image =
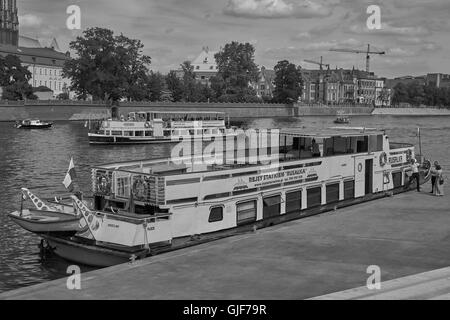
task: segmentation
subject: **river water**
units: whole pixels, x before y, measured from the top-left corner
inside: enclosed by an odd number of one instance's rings
[[[52,130],[20,130],[13,128],[13,123],[0,123],[0,292],[31,285],[67,276],[66,271],[70,264],[62,259],[55,257],[43,260],[40,258],[38,246],[40,239],[12,223],[6,214],[20,208],[20,187],[27,187],[42,198],[50,198],[59,195],[67,194],[62,184],[71,156],[74,160],[80,186],[86,195],[90,193],[90,175],[89,166],[112,162],[151,158],[166,157],[170,155],[170,145],[101,146],[89,146],[87,138],[87,130],[82,122],[56,122]],[[438,160],[447,172],[450,167],[450,117],[411,117],[366,116],[352,118],[352,126],[385,128],[392,142],[418,143],[417,128],[421,128],[423,154],[433,160]],[[244,121],[244,127],[265,128],[298,127],[315,129],[333,126],[333,117],[304,117],[293,119],[261,119]],[[88,266],[82,271],[89,271]]]

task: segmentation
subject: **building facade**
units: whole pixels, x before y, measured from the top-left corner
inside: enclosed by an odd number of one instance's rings
[[[269,99],[273,98],[273,93],[275,86],[274,82],[275,78],[275,71],[273,70],[267,69],[263,66],[262,65],[258,74],[258,80],[254,83],[252,85],[253,89],[256,91],[256,95],[260,98],[265,98]]]
[[[17,7],[16,0],[0,0],[0,45],[7,45],[18,46],[18,23],[18,12]]]
[[[218,73],[218,69],[214,55],[218,52],[210,51],[208,47],[203,47],[201,52],[197,58],[192,61],[192,65],[194,69],[194,73],[196,77],[196,80],[205,85],[210,85],[210,79]]]
[[[385,100],[387,95],[385,85],[385,80],[377,77],[374,74],[359,70],[346,70],[342,69],[330,70],[307,70],[303,69],[302,74],[304,83],[302,100],[307,103],[314,103],[330,105],[349,104],[364,104],[376,106],[389,105],[391,104]]]
[[[57,42],[53,39],[44,45],[39,40],[28,37],[19,36],[18,31],[18,24],[16,0],[0,0],[1,7],[0,16],[0,56],[15,55],[21,60],[23,66],[27,67],[31,74],[30,85],[35,88],[40,87],[47,87],[53,91],[52,97],[55,98],[60,94],[68,91],[70,84],[70,80],[62,76],[62,70],[66,61],[70,59],[70,54],[60,52]]]

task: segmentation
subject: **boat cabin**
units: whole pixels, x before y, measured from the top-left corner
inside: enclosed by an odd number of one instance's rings
[[[366,189],[362,188],[361,194],[384,190],[388,186],[383,184],[383,176],[376,176],[379,172],[392,174],[393,168],[402,174],[407,168],[413,149],[412,145],[398,145],[389,143],[388,138],[383,131],[361,128],[335,128],[314,132],[295,129],[289,129],[269,132],[277,135],[279,144],[273,144],[262,153],[260,147],[256,153],[246,144],[245,150],[237,147],[239,137],[233,137],[234,145],[225,141],[223,153],[214,155],[214,163],[206,161],[205,155],[185,155],[175,159],[157,159],[108,164],[93,169],[93,190],[96,197],[96,208],[100,210],[110,207],[139,214],[152,214],[158,212],[167,212],[174,204],[193,203],[248,194],[265,190],[280,190],[294,182],[299,184],[313,182],[321,184],[337,177],[342,181],[359,179],[368,185]],[[262,184],[257,183],[268,171],[275,177]],[[254,155],[265,155],[264,162],[255,161]],[[361,167],[366,168],[363,175]]]
[[[153,111],[151,112],[129,112],[126,116],[122,115],[117,118],[102,121],[93,126],[93,130],[91,130],[90,135],[95,138],[107,137],[122,137],[130,141],[136,142],[161,138],[169,139],[173,136],[192,135],[215,135],[224,134],[226,130],[226,114],[221,112],[165,112]],[[94,142],[99,142],[94,139]]]

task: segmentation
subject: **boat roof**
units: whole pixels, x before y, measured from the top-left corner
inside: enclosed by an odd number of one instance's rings
[[[158,114],[171,114],[169,115],[178,114],[200,114],[204,115],[211,114],[226,114],[225,112],[221,112],[217,111],[218,112],[212,111],[135,111],[129,113],[145,114],[149,113]]]
[[[340,137],[346,137],[366,135],[381,135],[385,134],[384,130],[374,128],[356,127],[333,127],[329,128],[323,129],[318,129],[288,128],[280,130],[280,135],[303,137],[319,138]]]

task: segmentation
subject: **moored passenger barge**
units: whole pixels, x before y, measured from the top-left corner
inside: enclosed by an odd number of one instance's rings
[[[132,112],[124,116],[118,116],[90,124],[90,131],[88,134],[90,144],[137,144],[160,143],[178,143],[180,136],[190,135],[194,138],[208,136],[212,137],[233,134],[233,129],[227,127],[226,122],[227,114],[220,112],[188,112],[165,112],[154,111],[150,112]]]
[[[395,192],[402,192],[414,186],[406,186],[410,160],[415,157],[414,145],[392,143],[383,131],[359,128],[344,128],[312,132],[293,129],[271,133],[271,147],[266,154],[271,159],[270,163],[251,159],[251,149],[244,151],[245,161],[228,161],[232,158],[221,154],[224,163],[207,163],[202,156],[190,156],[185,158],[148,160],[107,164],[92,169],[92,183],[96,209],[90,210],[74,196],[74,200],[85,228],[74,236],[42,235],[53,252],[69,260],[95,266],[107,266],[179,248],[257,228],[264,227],[387,196]],[[427,181],[430,172],[427,167],[421,173],[421,183]],[[235,156],[241,148],[233,150]]]

